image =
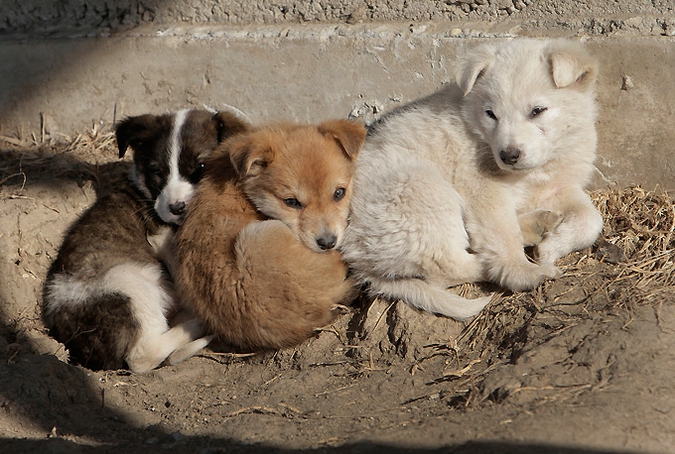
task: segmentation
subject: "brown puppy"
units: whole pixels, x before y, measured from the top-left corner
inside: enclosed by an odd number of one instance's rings
[[[176,235],[177,271],[176,279],[182,295],[192,306],[208,330],[230,345],[246,350],[278,349],[297,345],[334,320],[342,304],[349,303],[355,294],[353,282],[346,278],[347,268],[335,248],[340,244],[347,221],[354,160],[365,139],[365,129],[354,123],[342,120],[325,122],[318,125],[279,124],[262,127],[226,141],[207,164],[205,176],[194,197],[183,224]]]

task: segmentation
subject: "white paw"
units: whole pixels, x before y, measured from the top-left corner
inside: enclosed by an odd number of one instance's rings
[[[210,335],[195,340],[177,349],[169,355],[166,362],[170,365],[176,365],[186,360],[195,355],[209,344],[216,336]]]
[[[539,265],[528,263],[527,265],[523,265],[504,270],[500,280],[501,285],[513,291],[523,291],[535,288],[545,280],[557,278],[561,275],[561,271],[557,267],[552,264]]]

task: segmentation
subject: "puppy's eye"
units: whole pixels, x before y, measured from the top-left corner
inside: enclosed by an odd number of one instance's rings
[[[148,166],[148,170],[150,174],[154,176],[159,177],[161,176],[161,171],[158,165],[156,164],[151,164]]]
[[[497,117],[494,112],[490,109],[489,109],[485,111],[486,116],[487,116],[491,119],[496,121],[497,119]]]
[[[530,117],[533,118],[539,115],[547,110],[547,108],[538,106],[538,107],[533,108],[530,114]]]
[[[302,209],[302,205],[300,201],[298,199],[294,198],[287,198],[282,201],[289,207],[296,209]]]
[[[346,189],[344,188],[337,188],[334,193],[333,196],[334,201],[339,201],[344,198],[344,197],[346,194]]]
[[[197,183],[202,179],[205,167],[205,163],[201,162],[197,165],[197,167],[196,168],[190,176],[190,180],[192,184],[196,184]]]

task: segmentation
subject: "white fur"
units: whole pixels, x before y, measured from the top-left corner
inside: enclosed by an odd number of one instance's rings
[[[55,312],[66,306],[78,305],[83,304],[92,298],[105,293],[122,293],[132,297],[136,296],[144,302],[140,305],[157,305],[158,312],[163,314],[166,309],[171,306],[171,296],[166,293],[161,286],[163,277],[161,267],[157,264],[147,264],[126,263],[115,266],[99,278],[92,280],[81,280],[75,277],[62,274],[55,275],[49,286],[49,293],[50,297],[46,309],[50,312]]]
[[[170,171],[166,184],[157,198],[155,202],[155,209],[161,219],[170,224],[180,224],[182,220],[182,216],[171,213],[170,209],[170,205],[180,202],[186,202],[190,200],[194,192],[194,185],[180,174],[179,165],[179,160],[182,146],[181,141],[180,134],[189,110],[181,110],[176,113],[173,127],[171,132],[169,153]]]
[[[125,358],[131,370],[135,372],[145,372],[156,368],[173,352],[178,349],[184,351],[188,343],[199,340],[199,345],[206,346],[210,340],[199,339],[204,333],[200,323],[197,319],[188,320],[170,328],[167,321],[167,317],[174,304],[173,295],[166,290],[171,288],[163,271],[159,264],[144,264],[128,262],[113,267],[101,277],[90,281],[84,281],[74,277],[60,274],[54,276],[47,290],[49,296],[45,310],[50,314],[55,313],[68,306],[85,304],[96,298],[106,294],[120,293],[130,297],[131,309],[140,327],[139,339]],[[192,354],[183,353],[175,358],[173,364],[178,363],[177,358],[187,359],[199,350],[194,343],[193,348],[188,349]]]
[[[602,219],[583,189],[592,173],[596,145],[594,100],[591,83],[582,76],[595,77],[593,62],[580,48],[564,42],[517,40],[509,43],[479,47],[458,62],[457,83],[386,117],[368,139],[357,160],[350,223],[342,248],[345,258],[361,281],[369,283],[372,293],[406,301],[418,307],[462,320],[479,312],[489,299],[462,300],[446,291],[446,287],[462,282],[472,282],[489,279],[513,290],[529,289],[560,273],[552,262],[569,252],[591,245],[601,231]],[[518,216],[538,209],[561,212],[564,220],[538,246],[539,264],[530,263],[525,255]],[[519,150],[518,160],[510,166],[500,158],[502,150]],[[534,108],[547,108],[534,116]]]

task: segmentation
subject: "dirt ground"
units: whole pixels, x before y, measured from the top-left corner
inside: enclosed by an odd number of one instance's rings
[[[561,260],[564,276],[535,290],[516,294],[498,293],[484,313],[465,324],[413,310],[404,304],[361,300],[333,326],[296,349],[247,357],[210,350],[184,363],[140,375],[119,371],[94,372],[67,364],[67,351],[47,335],[39,317],[42,282],[67,226],[88,206],[112,177],[126,173],[129,161],[117,162],[109,129],[102,125],[60,145],[33,139],[0,138],[0,429],[1,452],[71,453],[84,452],[155,452],[404,453],[577,453],[672,452],[675,445],[675,352],[675,269],[673,258],[675,215],[671,197],[637,188],[609,188],[592,193],[607,222],[603,238],[596,246]],[[465,286],[459,290],[468,293],[495,289]]]

